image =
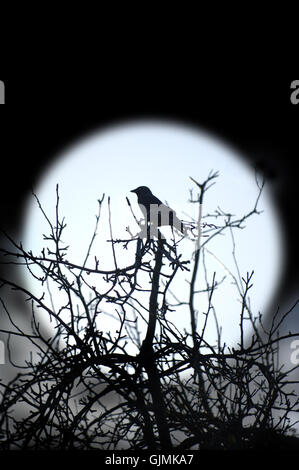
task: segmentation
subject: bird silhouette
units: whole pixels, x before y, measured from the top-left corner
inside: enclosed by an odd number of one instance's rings
[[[152,194],[151,190],[145,186],[141,186],[131,191],[137,195],[138,201],[139,206],[144,216],[147,225],[159,226],[171,226],[177,229],[183,234],[184,232],[184,225],[182,221],[176,216],[176,212],[161,202],[162,201]]]

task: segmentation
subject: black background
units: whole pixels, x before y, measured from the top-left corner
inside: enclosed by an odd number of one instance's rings
[[[246,155],[250,163],[264,171],[271,189],[285,230],[287,250],[287,262],[284,279],[278,296],[281,301],[298,289],[299,274],[298,263],[298,211],[299,191],[298,172],[299,140],[298,136],[299,107],[290,103],[290,83],[299,77],[292,75],[281,78],[272,73],[261,75],[257,71],[250,75],[232,72],[229,77],[219,70],[210,74],[202,70],[189,72],[175,68],[166,72],[159,69],[141,70],[128,74],[124,66],[108,74],[102,72],[64,75],[58,71],[51,75],[27,71],[0,77],[5,82],[6,104],[0,107],[0,139],[1,164],[0,207],[1,213],[0,226],[14,234],[21,233],[25,198],[27,194],[37,181],[42,170],[64,146],[90,130],[125,120],[143,117],[164,118],[198,126],[222,138]],[[85,460],[86,454],[78,459]]]
[[[299,276],[298,261],[298,210],[299,192],[298,172],[299,140],[298,135],[299,105],[293,105],[290,100],[291,89],[289,84],[299,76],[278,77],[274,74],[260,76],[258,72],[251,75],[233,73],[229,76],[219,73],[204,74],[200,71],[180,73],[176,70],[144,70],[129,74],[123,67],[106,75],[101,72],[77,75],[47,74],[23,74],[11,77],[0,77],[5,82],[6,104],[0,107],[1,123],[1,187],[0,191],[1,225],[12,233],[20,232],[26,195],[35,184],[43,168],[54,158],[55,154],[74,139],[91,130],[125,120],[143,117],[163,118],[197,126],[222,138],[242,152],[251,164],[264,171],[280,215],[286,236],[287,262],[284,281],[279,296],[285,297],[298,286]],[[150,162],[144,162],[145,168]]]

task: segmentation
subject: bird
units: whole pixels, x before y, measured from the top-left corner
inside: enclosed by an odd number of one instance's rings
[[[160,227],[161,226],[171,226],[175,228],[184,234],[184,225],[182,221],[178,218],[175,211],[164,204],[154,195],[148,187],[144,186],[140,186],[135,189],[131,190],[131,192],[135,193],[137,196],[138,203],[141,210],[148,225],[149,224]]]

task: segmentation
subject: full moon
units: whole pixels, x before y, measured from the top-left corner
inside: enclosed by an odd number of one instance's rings
[[[190,203],[190,194],[196,196],[197,188],[190,178],[202,183],[212,170],[219,172],[219,176],[206,194],[202,209],[203,216],[215,213],[219,208],[239,219],[253,209],[258,193],[255,174],[246,161],[232,146],[213,135],[180,123],[149,120],[125,122],[102,130],[96,130],[79,138],[53,157],[52,163],[45,169],[34,191],[49,219],[55,221],[56,199],[56,186],[59,191],[59,208],[61,217],[65,217],[66,227],[62,239],[69,248],[67,259],[75,264],[83,264],[95,226],[99,200],[105,194],[97,235],[87,266],[92,266],[95,255],[99,261],[101,269],[113,269],[113,258],[111,249],[107,201],[110,197],[111,224],[114,238],[129,238],[127,227],[135,234],[138,228],[127,203],[128,198],[135,213],[141,218],[136,198],[130,191],[139,186],[148,186],[157,197],[175,210],[181,219],[196,219],[195,204]],[[234,240],[229,230],[212,240],[204,253],[205,273],[202,264],[199,269],[196,290],[205,289],[205,274],[211,278],[215,271],[220,284],[215,294],[214,310],[222,335],[222,341],[233,347],[239,340],[240,296],[234,281],[246,277],[246,273],[254,270],[253,286],[250,292],[250,306],[255,316],[260,312],[266,314],[269,305],[278,288],[283,268],[283,238],[281,228],[266,184],[259,202],[260,215],[254,214],[244,222],[244,229],[234,229]],[[34,198],[29,196],[24,224],[23,247],[38,255],[46,244],[43,235],[50,230]],[[177,300],[187,303],[190,278],[190,272],[184,271],[174,285],[170,301],[175,304]],[[190,331],[190,319],[187,308],[167,314],[178,329]],[[208,298],[203,295],[196,303],[198,331],[202,329]],[[214,344],[217,336],[215,318],[210,317],[206,330],[207,340]],[[118,328],[111,311],[107,311],[106,320],[101,327],[107,331]],[[130,253],[120,248],[118,254],[118,262],[121,267],[131,264]],[[28,273],[24,273],[27,285],[36,293],[41,293],[41,287]],[[193,245],[189,240],[182,244],[183,256],[192,262]],[[59,294],[55,293],[54,302],[59,303]],[[140,322],[141,333],[145,331],[145,325]],[[247,334],[251,331],[248,323]]]

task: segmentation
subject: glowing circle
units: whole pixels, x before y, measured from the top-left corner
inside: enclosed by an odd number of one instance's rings
[[[125,123],[84,136],[62,151],[42,175],[38,186],[35,190],[47,215],[54,221],[56,201],[55,187],[59,184],[60,214],[65,217],[67,225],[62,238],[70,246],[67,259],[76,264],[83,263],[94,228],[99,198],[106,194],[93,253],[99,260],[101,270],[114,268],[111,246],[107,241],[110,237],[108,218],[107,196],[110,196],[113,232],[114,238],[128,238],[127,227],[136,232],[136,225],[125,200],[128,196],[137,214],[138,210],[136,196],[129,191],[141,185],[148,186],[157,197],[166,202],[184,219],[187,214],[196,218],[195,205],[188,203],[190,188],[196,196],[196,187],[189,178],[202,182],[212,169],[220,173],[215,185],[207,192],[203,207],[203,214],[212,213],[218,208],[240,217],[253,209],[258,192],[254,173],[235,150],[209,134],[180,124],[157,121],[141,121]],[[261,215],[254,215],[247,220],[245,230],[235,230],[236,257],[238,261],[238,272],[232,254],[232,240],[229,230],[212,241],[204,255],[210,283],[215,270],[219,282],[225,278],[215,293],[215,306],[218,322],[222,329],[222,340],[231,345],[239,339],[240,299],[232,275],[236,278],[254,270],[253,285],[250,293],[252,310],[255,315],[265,311],[278,286],[283,265],[282,234],[267,186],[259,202],[259,208],[264,211]],[[38,254],[45,244],[42,234],[48,233],[49,229],[34,199],[30,197],[24,229],[23,246]],[[175,296],[184,302],[188,301],[190,273],[184,272],[174,284]],[[184,307],[178,313],[167,313],[178,329],[191,331],[188,307]],[[207,297],[200,296],[195,305],[198,315],[198,331],[201,331],[207,309]],[[211,313],[207,329],[207,337],[214,345],[216,340],[215,322]],[[118,262],[121,267],[130,264],[131,260],[124,250],[119,249]],[[205,289],[205,274],[201,267],[196,284],[196,290]],[[105,329],[114,329],[117,325],[108,316],[105,322]],[[38,292],[40,288],[33,280],[26,277],[30,287]],[[188,246],[183,256],[192,256],[192,247]],[[94,267],[92,256],[87,264]]]

